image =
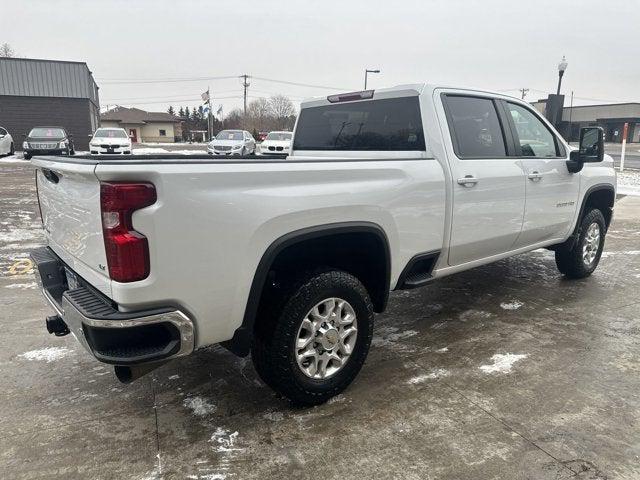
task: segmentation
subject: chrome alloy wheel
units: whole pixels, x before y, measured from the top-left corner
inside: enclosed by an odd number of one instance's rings
[[[600,243],[600,238],[601,234],[599,224],[594,222],[588,228],[585,236],[583,245],[582,254],[583,262],[588,266],[592,264],[595,259],[599,249]]]
[[[321,301],[308,312],[301,324],[296,337],[295,353],[298,366],[306,376],[315,379],[326,379],[334,375],[342,369],[347,362],[355,347],[357,336],[357,319],[353,307],[345,300],[333,297]]]

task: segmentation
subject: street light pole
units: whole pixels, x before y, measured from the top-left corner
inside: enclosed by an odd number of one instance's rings
[[[364,90],[368,89],[367,88],[368,73],[380,73],[380,71],[379,69],[373,70],[365,69],[365,73]]]
[[[563,56],[561,61],[558,65],[558,72],[559,76],[557,90],[557,95],[560,95],[561,84],[564,73],[567,68],[568,64],[564,55]]]

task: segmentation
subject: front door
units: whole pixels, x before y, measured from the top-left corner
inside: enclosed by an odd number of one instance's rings
[[[580,175],[569,173],[566,164],[569,153],[560,140],[536,113],[530,108],[518,103],[505,102],[506,110],[509,114],[509,121],[514,133],[517,154],[520,158],[526,177],[526,203],[522,233],[516,243],[516,247],[523,247],[549,240],[564,238],[568,233],[575,217],[580,184]]]
[[[508,154],[513,144],[508,144],[504,126],[506,115],[494,98],[451,93],[442,96],[443,102],[452,143],[448,157],[452,176],[453,202],[448,265],[458,265],[510,251],[521,231],[525,204],[525,178],[520,160]]]
[[[129,135],[133,143],[137,143],[137,133],[136,129],[129,129]]]

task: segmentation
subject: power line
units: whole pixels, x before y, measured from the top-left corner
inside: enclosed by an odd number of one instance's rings
[[[305,87],[325,89],[334,90],[348,90],[347,88],[319,85],[308,84],[281,80],[262,77],[252,76],[253,79],[276,83],[291,85]]]
[[[100,83],[105,84],[148,84],[171,83],[175,83],[199,81],[221,80],[238,78],[238,76],[218,76],[216,77],[196,77],[174,78],[162,78],[139,80],[117,79],[112,80],[98,79]]]

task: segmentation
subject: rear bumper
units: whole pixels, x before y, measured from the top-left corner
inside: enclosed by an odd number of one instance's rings
[[[194,348],[194,327],[192,321],[181,311],[170,307],[164,308],[156,308],[133,312],[120,312],[114,303],[74,274],[47,246],[31,251],[31,258],[34,263],[36,279],[42,288],[44,296],[78,341],[97,359],[108,364],[127,366],[163,361],[190,354]],[[69,279],[67,272],[76,278]],[[68,286],[75,281],[78,285]]]

